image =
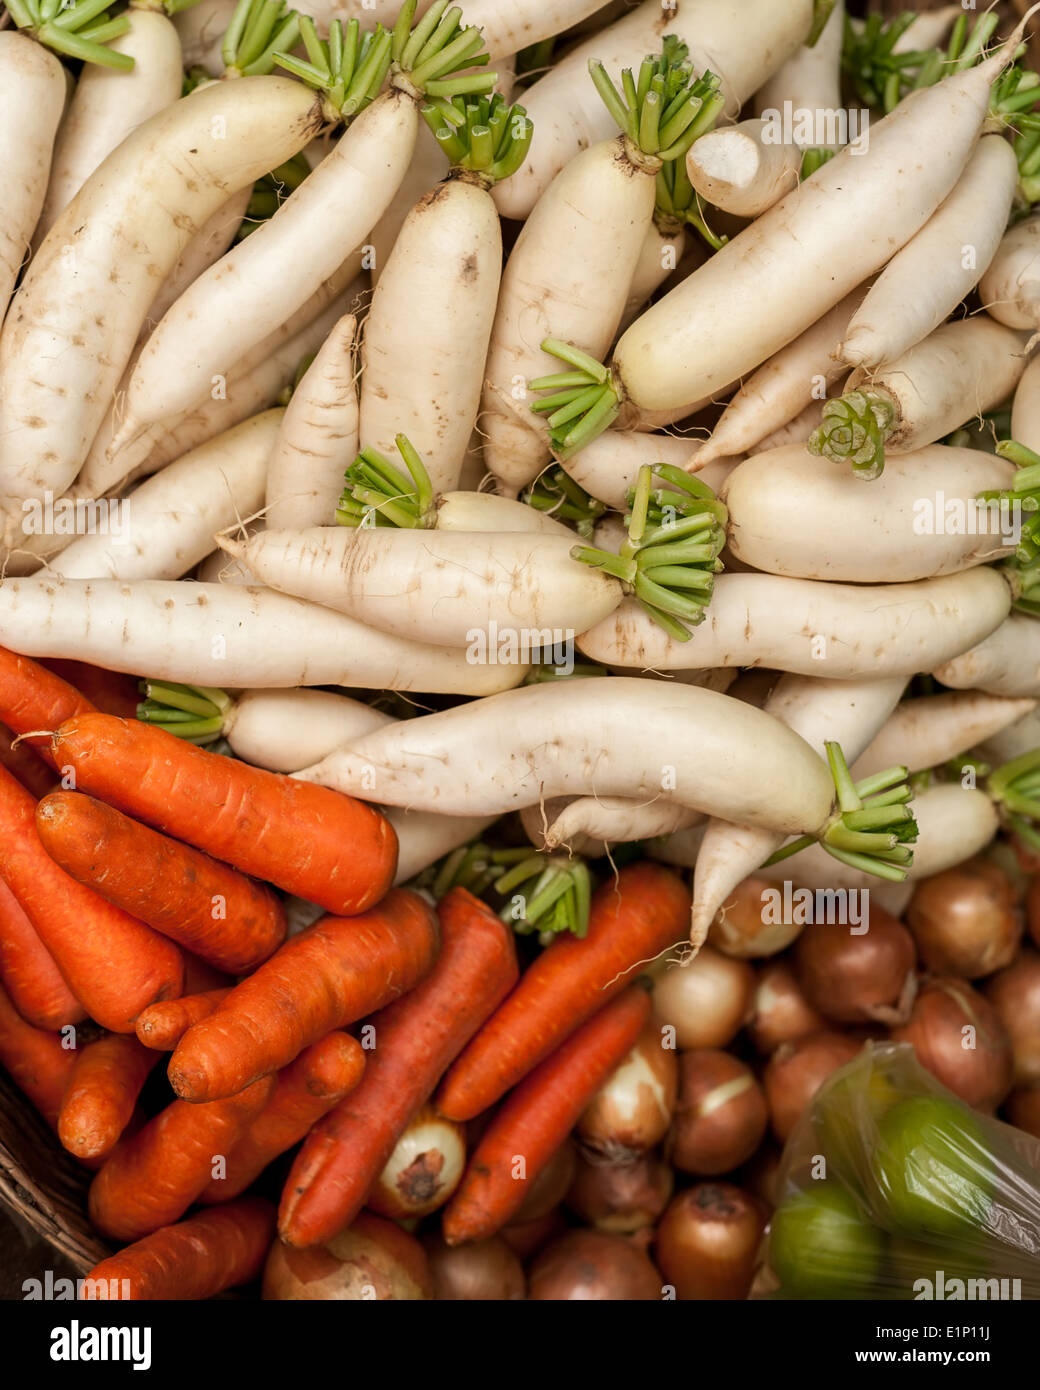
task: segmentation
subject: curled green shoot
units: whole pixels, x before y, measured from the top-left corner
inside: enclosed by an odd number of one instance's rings
[[[636,76],[630,68],[621,71],[622,91],[618,90],[601,63],[594,60],[589,63],[590,75],[602,100],[624,135],[643,155],[665,162],[681,158],[699,136],[712,128],[724,105],[724,99],[719,91],[719,78],[709,71],[696,78],[687,59],[687,46],[673,34],[663,39],[662,53],[645,58]]]
[[[577,347],[552,338],[547,338],[540,343],[543,351],[565,363],[571,370],[534,379],[528,383],[532,391],[545,394],[530,407],[532,411],[546,416],[553,452],[557,459],[566,460],[612,424],[620,409],[620,398],[607,368]]]
[[[509,105],[500,94],[482,95],[475,99],[456,96],[449,103],[461,119],[457,124],[446,124],[442,105],[425,104],[420,112],[454,169],[477,174],[486,185],[494,184],[514,174],[526,157],[533,134],[533,125],[522,105]]]
[[[281,0],[238,0],[222,42],[221,56],[225,66],[225,76],[247,76],[267,74],[271,72],[280,50],[293,48],[299,40],[301,17]]]
[[[617,554],[590,546],[574,546],[571,556],[617,578],[657,623],[676,641],[689,641],[690,629],[702,622],[713,592],[715,575],[723,570],[719,555],[725,543],[726,509],[705,482],[673,466],[662,463],[641,467],[636,486],[629,491],[628,538]]]
[[[836,794],[836,809],[821,832],[800,837],[787,844],[766,861],[767,865],[778,863],[816,842],[832,856],[848,866],[892,882],[904,881],[913,861],[913,847],[918,835],[918,827],[911,808],[912,794],[907,767],[893,767],[853,783],[841,746],[835,742],[826,742],[825,748]]]
[[[107,46],[114,39],[128,32],[130,25],[127,14],[109,15],[107,8],[109,0],[77,0],[71,4],[64,4],[57,0],[7,0],[6,7],[16,27],[29,34],[44,46],[63,56],[118,70],[129,71],[135,66],[133,56],[114,51]]]
[[[1017,466],[1011,488],[1004,490],[988,490],[978,494],[978,500],[998,508],[1018,523],[1019,531],[1014,555],[1004,561],[1003,566],[1015,594],[1014,608],[1032,616],[1040,616],[1040,455],[1014,440],[1001,440],[996,447],[996,454]]]
[[[222,689],[188,685],[165,681],[141,680],[139,689],[146,699],[137,706],[137,718],[187,741],[201,746],[215,742],[222,738],[226,716],[232,705],[231,697]]]
[[[591,536],[595,524],[608,510],[606,504],[594,498],[587,492],[559,466],[551,466],[545,470],[523,494],[523,500],[532,507],[573,525],[578,534],[586,539]]]
[[[895,407],[887,395],[869,388],[862,388],[847,393],[839,399],[829,400],[823,405],[822,424],[810,435],[807,446],[810,453],[827,458],[834,462],[850,464],[856,477],[866,480],[876,479],[883,472],[885,459],[885,443],[892,432],[895,422]]]
[[[338,524],[351,527],[388,526],[409,529],[432,529],[436,524],[436,499],[429,475],[419,455],[405,435],[397,434],[395,444],[407,470],[407,475],[372,447],[362,450],[345,473],[346,484],[336,509],[335,518]]]

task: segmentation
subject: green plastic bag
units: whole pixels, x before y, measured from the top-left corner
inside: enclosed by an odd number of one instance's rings
[[[761,1296],[795,1299],[862,1299],[968,1301],[1040,1298],[1040,1141],[968,1107],[920,1066],[909,1044],[867,1044],[859,1056],[828,1079],[786,1144],[780,1176],[779,1200],[767,1237],[765,1269],[757,1286]]]

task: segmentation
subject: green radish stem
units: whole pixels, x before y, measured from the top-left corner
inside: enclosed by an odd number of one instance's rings
[[[592,881],[585,862],[580,857],[547,855],[524,848],[495,850],[479,840],[454,851],[421,875],[419,881],[438,901],[452,888],[462,886],[478,897],[493,889],[498,896],[509,899],[499,915],[519,936],[538,932],[541,945],[545,945],[564,931],[581,938],[587,934]]]
[[[1019,467],[1011,488],[1005,491],[991,490],[977,494],[980,501],[1002,504],[1016,510],[1020,520],[1020,534],[1014,555],[1003,562],[1002,567],[1010,580],[1015,598],[1013,606],[1021,612],[1040,618],[1040,455],[1017,441],[1005,439],[997,443],[995,453]]]
[[[525,160],[533,134],[533,126],[521,105],[509,105],[500,94],[482,95],[475,101],[457,95],[449,104],[461,118],[461,123],[445,124],[443,107],[432,104],[423,105],[420,112],[453,168],[477,175],[485,186],[490,186],[514,174]]]
[[[827,741],[825,747],[836,793],[836,810],[820,834],[798,837],[766,860],[765,865],[776,864],[816,842],[832,856],[848,866],[893,882],[903,882],[913,861],[912,846],[919,831],[910,808],[912,794],[906,766],[889,768],[854,783],[839,743]]]
[[[601,63],[590,61],[589,73],[602,100],[626,139],[643,154],[662,161],[656,177],[655,217],[661,226],[673,232],[683,225],[692,226],[712,249],[719,249],[727,238],[715,236],[705,221],[699,199],[687,176],[684,154],[699,137],[712,129],[724,105],[718,76],[709,71],[694,80],[685,45],[673,35],[665,36],[660,55],[645,58],[636,77],[630,68],[621,72],[622,92],[617,89]]]
[[[338,18],[331,21],[328,40],[319,39],[312,19],[305,14],[296,17],[299,39],[307,52],[310,62],[294,57],[287,50],[295,46],[297,34],[289,42],[280,44],[272,54],[273,62],[321,93],[326,117],[331,123],[348,122],[372,102],[382,86],[392,61],[393,37],[377,24],[375,31],[362,34],[358,20],[352,19],[344,26]],[[226,39],[224,56],[226,62],[228,43]]]
[[[7,0],[6,7],[17,29],[26,30],[40,43],[64,56],[124,71],[133,69],[134,61],[131,55],[114,52],[106,46],[109,42],[127,32],[130,26],[125,14],[112,17],[107,13],[107,0],[78,0],[68,7],[55,0]]]
[[[302,152],[256,181],[242,221],[235,235],[235,242],[243,240],[276,212],[287,197],[299,186],[310,171],[310,166]]]
[[[221,53],[226,76],[270,74],[278,52],[283,48],[292,48],[297,43],[300,33],[300,16],[286,5],[284,0],[238,0],[222,42]]]
[[[139,687],[144,699],[137,707],[137,718],[194,744],[205,745],[218,741],[222,736],[225,715],[232,703],[231,697],[222,689],[182,684],[174,682],[142,680]]]
[[[894,406],[885,393],[868,387],[849,392],[841,398],[827,401],[823,407],[821,425],[810,435],[807,447],[812,454],[825,457],[837,463],[850,463],[855,475],[866,480],[876,479],[883,472],[885,456],[884,445],[894,426],[896,413]]]
[[[689,628],[702,622],[714,586],[714,575],[724,568],[718,557],[724,545],[728,513],[705,483],[679,468],[661,463],[641,467],[636,487],[629,490],[628,537],[619,554],[588,546],[575,546],[571,553],[573,558],[600,569],[623,582],[649,615],[677,641],[689,640]],[[653,486],[655,481],[672,487]]]
[[[406,0],[390,33],[377,24],[375,33],[361,40],[356,20],[349,21],[345,29],[337,18],[331,22],[328,42],[319,39],[312,19],[300,16],[300,36],[310,61],[299,59],[284,51],[275,56],[278,64],[321,93],[332,121],[355,117],[377,94],[387,70],[391,72],[391,84],[414,95],[422,93],[450,128],[464,124],[466,115],[453,104],[454,97],[489,93],[497,81],[497,72],[463,75],[463,69],[484,66],[489,61],[478,29],[462,25],[459,7],[449,8],[449,0],[436,0],[413,29],[417,0]]]
[[[620,411],[620,396],[606,367],[576,347],[552,338],[545,338],[540,345],[543,351],[569,365],[572,371],[535,378],[528,383],[532,391],[549,393],[530,407],[533,412],[546,415],[554,456],[565,461],[610,426]]]
[[[587,539],[591,537],[595,524],[608,510],[607,505],[591,496],[559,466],[546,468],[522,495],[522,500],[532,507],[573,525],[579,535]]]
[[[667,162],[657,173],[654,220],[662,232],[674,233],[684,226],[691,227],[712,250],[719,250],[728,240],[728,236],[714,232],[706,220],[700,198],[690,181],[685,159],[678,159]]]
[[[436,526],[437,502],[429,475],[419,455],[405,435],[397,434],[395,442],[408,473],[408,477],[374,448],[363,449],[345,473],[346,484],[336,509],[335,519],[338,524],[351,527],[368,526],[431,529]]]
[[[990,773],[984,783],[984,789],[996,806],[1004,823],[1034,850],[1040,849],[1040,832],[1037,827],[1040,817],[1040,747],[1029,751],[1005,763]]]

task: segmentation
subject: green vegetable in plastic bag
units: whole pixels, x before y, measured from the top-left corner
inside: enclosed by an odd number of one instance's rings
[[[979,1300],[1040,1298],[1040,1141],[967,1107],[920,1066],[909,1044],[867,1044],[859,1056],[827,1080],[786,1145],[780,1177],[780,1196],[767,1239],[766,1267],[757,1287],[768,1296],[796,1299],[906,1299]]]

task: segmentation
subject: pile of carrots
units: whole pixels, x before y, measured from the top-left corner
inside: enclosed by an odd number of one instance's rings
[[[474,1123],[479,1137],[443,1214],[443,1239],[449,1246],[489,1239],[510,1223],[600,1087],[625,1058],[648,1023],[651,1005],[638,971],[686,935],[689,895],[677,874],[648,860],[630,864],[593,897],[586,936],[558,938],[520,975],[512,930],[466,888],[453,887],[435,908],[423,893],[393,884],[397,854],[395,831],[376,809],[346,796],[195,747],[133,718],[134,686],[130,679],[80,665],[40,664],[0,648],[0,718],[5,726],[0,785],[0,1062],[79,1161],[93,1171],[88,1206],[94,1228],[123,1248],[91,1272],[92,1281],[124,1280],[132,1298],[204,1298],[257,1278],[275,1236],[296,1250],[328,1243],[355,1220],[409,1123],[431,1102],[445,1120]],[[276,1159],[298,1145],[279,1208],[247,1192]],[[290,937],[280,890],[305,898],[329,914]],[[165,1059],[169,1092],[149,1079]]]

